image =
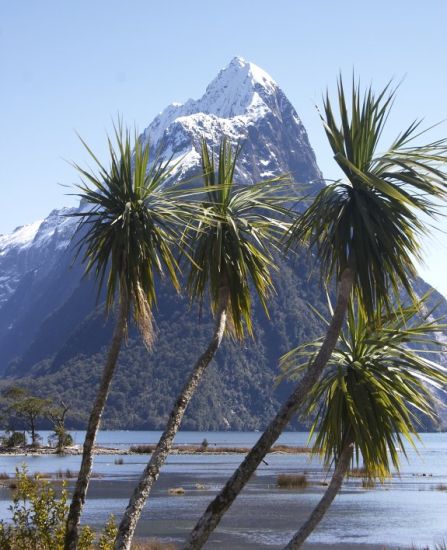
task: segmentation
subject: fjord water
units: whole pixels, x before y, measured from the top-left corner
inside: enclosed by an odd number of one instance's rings
[[[327,515],[309,541],[308,547],[370,548],[428,546],[447,538],[447,491],[438,490],[439,486],[447,483],[447,434],[422,434],[418,450],[408,449],[408,463],[403,455],[401,473],[375,489],[364,489],[359,478],[348,479]],[[279,548],[283,546],[319,499],[326,488],[320,484],[328,479],[318,458],[310,459],[308,455],[269,454],[245,490],[237,500],[208,544],[209,548],[247,549],[252,548]],[[242,455],[223,454],[170,455],[140,522],[138,535],[181,542],[213,496],[242,460]],[[123,455],[124,465],[115,464],[116,455],[100,455],[95,457],[94,470],[97,477],[92,481],[83,521],[96,526],[104,524],[110,512],[119,517],[126,505],[134,482],[147,461],[147,455]],[[30,472],[55,472],[60,469],[77,469],[80,456],[0,456],[0,471],[13,475],[16,466],[26,461]],[[206,438],[210,446],[251,446],[261,434],[254,432],[179,432],[176,444],[199,444]],[[99,433],[98,445],[124,449],[134,444],[155,443],[161,432],[107,431]],[[305,473],[310,482],[305,490],[282,490],[275,487],[278,473]],[[307,444],[307,433],[287,432],[281,438],[279,443],[300,446]],[[8,517],[9,490],[3,487],[0,491],[0,515]],[[185,496],[170,496],[167,489],[181,486],[186,490]],[[76,444],[82,443],[84,432],[73,432]]]

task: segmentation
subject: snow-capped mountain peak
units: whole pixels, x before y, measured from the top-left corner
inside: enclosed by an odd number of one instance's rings
[[[227,66],[220,71],[207,87],[203,96],[197,100],[190,99],[185,103],[172,103],[156,117],[144,133],[144,139],[150,142],[154,147],[160,143],[166,130],[176,121],[184,121],[185,117],[193,117],[198,114],[202,115],[200,123],[205,134],[207,129],[216,125],[216,120],[220,119],[220,125],[224,124],[222,120],[230,121],[234,125],[246,125],[265,115],[272,110],[277,111],[277,103],[274,95],[281,91],[277,84],[266,72],[256,65],[236,56]],[[227,131],[231,136],[231,129],[227,126]],[[204,125],[204,118],[208,119],[208,123]]]
[[[203,97],[197,101],[195,107],[199,108],[202,113],[213,114],[222,118],[231,118],[245,115],[250,112],[254,116],[261,113],[256,113],[257,109],[262,111],[269,107],[266,103],[271,95],[275,94],[279,89],[277,85],[267,73],[254,64],[246,61],[240,57],[235,57],[228,66],[221,70],[215,79],[209,84]]]
[[[155,118],[142,135],[142,142],[151,145],[152,150],[166,159],[182,160],[175,176],[182,178],[192,176],[191,172],[200,165],[200,142],[203,137],[214,150],[223,136],[242,145],[243,153],[237,168],[237,180],[249,182],[290,172],[292,165],[297,168],[290,173],[299,177],[298,181],[303,183],[321,178],[303,126],[296,112],[276,82],[261,67],[236,56],[209,84],[201,98],[196,100],[190,99],[185,103],[173,103]],[[278,137],[284,135],[284,130],[293,139],[278,146]],[[257,163],[255,157],[255,151],[263,151]],[[302,169],[313,165],[310,173],[303,173]]]

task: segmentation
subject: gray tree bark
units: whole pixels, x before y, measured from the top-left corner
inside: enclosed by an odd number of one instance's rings
[[[353,452],[353,444],[351,443],[346,445],[343,449],[336,466],[330,483],[325,493],[306,521],[295,535],[285,547],[284,550],[295,550],[299,549],[308,537],[315,529],[329,508],[334,499],[340,490],[351,460]]]
[[[193,395],[199,384],[204,372],[218,349],[220,345],[225,331],[227,315],[227,309],[229,298],[229,290],[226,286],[220,288],[218,306],[215,327],[212,339],[205,351],[199,358],[181,391],[170,414],[166,427],[133,493],[119,526],[114,548],[118,550],[130,550],[136,526],[152,488],[159,475],[160,470],[172,448],[173,441],[178,430],[187,407]]]
[[[67,518],[64,546],[64,550],[76,550],[79,536],[78,530],[82,511],[91,475],[93,459],[93,449],[107,398],[123,340],[127,331],[128,303],[127,295],[123,292],[120,297],[120,302],[118,316],[103,372],[101,381],[89,419],[83,449],[81,465]]]
[[[347,266],[342,272],[338,286],[337,303],[323,343],[313,363],[309,367],[293,392],[270,423],[260,438],[228,481],[221,491],[210,504],[202,516],[197,522],[184,546],[184,550],[197,550],[203,546],[226,512],[250,478],[289,422],[296,411],[306,398],[308,393],[318,380],[333,351],[341,331],[349,302],[354,280],[355,272]]]

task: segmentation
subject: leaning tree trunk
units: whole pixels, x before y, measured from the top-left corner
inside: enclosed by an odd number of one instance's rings
[[[64,550],[76,550],[78,541],[78,530],[82,508],[84,504],[92,469],[93,455],[93,449],[102,415],[117,362],[121,346],[127,330],[128,302],[127,295],[122,291],[118,316],[101,381],[89,419],[84,444],[81,464],[67,519]]]
[[[331,355],[336,344],[343,325],[344,319],[349,302],[355,274],[351,268],[345,268],[341,275],[338,287],[337,303],[323,343],[314,361],[307,370],[295,389],[252,449],[221,491],[210,504],[195,526],[184,546],[184,550],[197,550],[203,546],[226,512],[250,478],[271,447],[281,434],[320,376]]]
[[[340,490],[345,476],[349,467],[353,452],[353,443],[345,445],[341,453],[329,485],[323,496],[307,520],[283,550],[296,550],[300,548],[307,538],[315,529],[329,508],[332,502]]]
[[[165,429],[133,493],[119,526],[115,544],[115,550],[130,550],[136,526],[154,483],[158,478],[160,470],[172,448],[173,441],[178,430],[186,409],[194,393],[198,386],[204,372],[221,344],[226,325],[227,309],[229,298],[229,290],[226,286],[220,288],[216,322],[212,339],[204,353],[201,355],[177,399],[171,412]]]

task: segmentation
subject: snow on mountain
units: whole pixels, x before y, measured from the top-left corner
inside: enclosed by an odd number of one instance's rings
[[[0,256],[4,256],[14,251],[18,253],[22,252],[31,247],[38,248],[44,247],[51,240],[55,237],[55,248],[65,248],[69,245],[76,221],[77,220],[69,216],[77,211],[77,208],[63,208],[59,210],[53,210],[45,220],[39,220],[31,224],[16,228],[11,234],[5,235],[0,235]]]
[[[240,116],[246,123],[250,120],[255,120],[266,113],[272,103],[271,99],[279,88],[270,76],[261,69],[252,63],[247,62],[239,56],[232,60],[228,66],[220,71],[218,75],[208,86],[204,95],[198,100],[189,99],[185,104],[175,103],[168,106],[161,114],[157,116],[147,129],[144,135],[154,143],[159,143],[166,129],[177,119],[194,115],[199,113],[211,117],[209,122],[212,126],[212,117],[223,119],[233,119]],[[202,121],[206,121],[206,117],[201,117]]]
[[[31,244],[43,220],[39,220],[34,223],[16,228],[11,234],[7,235],[0,235],[0,256],[6,254],[11,247],[19,246],[23,248]]]
[[[52,242],[53,248],[57,250],[64,250],[69,246],[75,229],[79,220],[75,217],[70,216],[80,210],[77,208],[63,208],[58,210],[53,210],[50,214],[41,224],[33,241],[33,247],[42,248]]]
[[[199,164],[200,139],[204,137],[211,146],[217,146],[223,134],[234,143],[239,142],[243,147],[242,157],[238,167],[238,177],[248,182],[281,174],[292,169],[293,176],[303,183],[308,183],[312,180],[322,180],[304,128],[295,110],[274,80],[263,69],[237,56],[217,76],[208,86],[203,96],[197,100],[189,99],[185,104],[173,103],[155,118],[142,135],[143,143],[149,143],[154,154],[159,154],[164,158],[182,159],[178,172],[181,178]],[[292,143],[285,143],[281,137],[285,132],[294,137]],[[258,159],[253,158],[256,149]],[[263,151],[259,157],[259,148]]]
[[[77,220],[68,216],[78,209],[72,208],[63,208],[59,210],[53,210],[46,219],[37,221],[31,224],[20,227],[10,234],[0,236],[0,308],[16,290],[20,282],[22,275],[30,271],[38,272],[43,277],[53,266],[58,260],[57,253],[66,250],[69,246],[76,226]]]

